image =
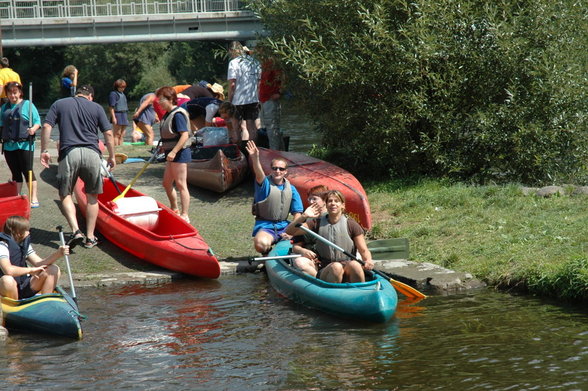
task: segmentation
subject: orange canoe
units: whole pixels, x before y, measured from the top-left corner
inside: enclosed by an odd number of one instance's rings
[[[309,206],[306,197],[309,188],[319,185],[325,185],[331,190],[340,190],[346,198],[346,209],[349,215],[359,222],[364,229],[369,230],[372,226],[371,212],[367,196],[360,182],[349,172],[331,163],[299,153],[281,151],[259,148],[261,164],[265,172],[269,173],[272,159],[279,157],[284,158],[288,163],[288,178],[300,194],[305,207]]]

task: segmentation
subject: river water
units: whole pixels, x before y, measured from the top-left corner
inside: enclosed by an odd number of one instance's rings
[[[84,322],[84,340],[76,342],[15,333],[1,345],[0,372],[4,390],[38,389],[151,390],[525,390],[588,390],[588,315],[583,310],[550,304],[533,298],[517,297],[485,290],[463,295],[432,297],[415,304],[401,303],[396,316],[386,324],[366,324],[340,320],[293,304],[276,294],[263,273],[223,277],[219,281],[187,280],[156,286],[132,286],[105,290],[81,289],[77,291],[81,310],[88,317]]]
[[[588,311],[582,307],[567,306],[533,298],[481,290],[466,294],[431,297],[417,303],[400,302],[396,317],[384,324],[367,324],[342,320],[300,307],[277,295],[264,275],[260,273],[223,277],[213,281],[188,279],[160,285],[77,290],[80,309],[87,317],[84,323],[84,340],[76,341],[13,333],[0,346],[0,368],[1,390],[251,390],[588,390]],[[286,111],[284,127],[294,150],[306,150],[319,139],[306,122]]]

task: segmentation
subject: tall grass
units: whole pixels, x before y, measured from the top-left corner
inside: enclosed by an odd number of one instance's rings
[[[498,186],[469,186],[462,184],[453,184],[437,180],[423,180],[413,183],[393,181],[367,186],[374,219],[372,234],[375,238],[388,237],[409,237],[411,245],[411,258],[417,261],[430,262],[457,270],[470,272],[491,285],[502,288],[526,291],[535,294],[577,300],[588,300],[588,261],[586,240],[588,223],[588,218],[585,212],[588,197],[584,195],[571,195],[542,198],[532,195],[524,195],[520,187],[516,185]]]

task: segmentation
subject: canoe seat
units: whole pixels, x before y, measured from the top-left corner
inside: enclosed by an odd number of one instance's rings
[[[146,196],[139,196],[137,197],[125,197],[117,200],[110,203],[110,207],[112,211],[126,220],[138,226],[148,230],[152,230],[156,226],[158,221],[160,208],[154,198]]]

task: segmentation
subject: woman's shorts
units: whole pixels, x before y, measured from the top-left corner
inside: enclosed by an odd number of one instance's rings
[[[129,122],[128,123],[127,112],[115,112],[115,116],[117,123],[117,125],[122,126],[128,126]]]

